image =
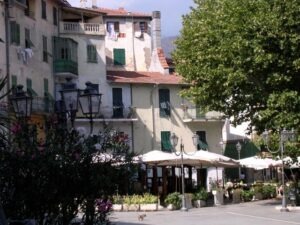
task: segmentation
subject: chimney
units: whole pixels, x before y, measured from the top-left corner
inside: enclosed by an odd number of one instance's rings
[[[152,14],[152,45],[153,49],[161,48],[161,15],[160,11],[153,11]]]
[[[92,0],[92,8],[97,8],[97,0]]]

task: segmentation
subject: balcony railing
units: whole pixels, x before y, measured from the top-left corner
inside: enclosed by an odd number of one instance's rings
[[[21,5],[25,7],[26,7],[26,2],[29,0],[17,0],[13,1],[16,2],[16,3]]]
[[[54,111],[54,104],[52,100],[48,98],[42,97],[33,97],[32,104],[32,112],[37,113],[50,113]]]
[[[54,73],[56,73],[56,75],[65,74],[70,74],[74,76],[77,76],[78,74],[78,63],[71,60],[65,60],[61,59],[59,60],[54,60],[53,64],[54,68]]]
[[[105,107],[101,107],[101,117],[105,118],[120,119],[129,119],[136,118],[136,114],[135,107],[129,106],[130,107],[122,106],[103,106]]]
[[[213,111],[206,111],[199,107],[192,106],[182,105],[183,113],[183,120],[188,122],[195,121],[212,121],[221,120],[223,119],[223,115],[221,112]]]
[[[94,23],[80,23],[64,22],[60,22],[60,33],[65,33],[70,34],[70,33],[74,34],[78,34],[97,35],[105,35],[105,31],[104,24]]]

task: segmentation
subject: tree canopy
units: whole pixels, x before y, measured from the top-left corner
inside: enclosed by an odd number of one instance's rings
[[[186,81],[192,84],[190,88],[183,91],[183,95],[191,99],[196,103],[210,110],[222,111],[226,116],[233,117],[235,125],[249,120],[259,132],[266,128],[276,128],[283,127],[299,129],[300,121],[300,98],[299,94],[300,86],[300,1],[296,0],[195,0],[195,5],[189,14],[183,17],[183,26],[181,34],[175,43],[176,48],[173,54],[177,72],[183,76]]]

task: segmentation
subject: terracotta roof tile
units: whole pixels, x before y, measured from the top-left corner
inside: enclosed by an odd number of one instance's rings
[[[161,64],[161,65],[164,69],[169,68],[169,66],[167,62],[166,58],[164,54],[164,52],[162,48],[157,48],[157,52],[159,59],[159,60]]]
[[[161,73],[157,72],[148,72],[128,71],[107,71],[107,80],[111,82],[118,83],[126,83],[147,84],[171,84],[175,85],[180,84],[184,84],[181,76],[175,74],[165,75]]]
[[[97,7],[99,8],[93,8],[93,10],[103,13],[107,14],[107,16],[111,16],[126,17],[149,17],[151,20],[152,16],[153,15],[149,14],[136,12],[132,12],[128,11],[123,8],[116,9],[112,9]]]

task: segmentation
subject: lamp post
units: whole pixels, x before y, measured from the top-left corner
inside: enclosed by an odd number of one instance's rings
[[[89,118],[90,122],[90,134],[92,134],[93,130],[93,117],[99,114],[100,106],[101,102],[101,98],[102,94],[99,94],[98,87],[99,86],[91,83],[92,82],[87,82],[86,85],[86,89],[82,91],[80,92],[82,92],[79,97],[79,101],[82,111],[83,114]]]
[[[240,155],[242,147],[239,141],[238,141],[236,145],[236,149],[238,153],[238,160],[240,160]],[[240,166],[238,167],[239,179],[241,176],[241,167]]]
[[[58,104],[59,111],[62,115],[67,113],[71,120],[72,128],[74,128],[74,122],[78,109],[78,105],[80,105],[83,114],[89,119],[90,123],[90,135],[93,131],[93,118],[98,114],[100,109],[101,99],[102,94],[99,94],[98,85],[90,82],[86,82],[86,88],[83,90],[79,90],[74,83],[68,82],[64,84],[63,83],[63,87],[61,91],[62,102]]]
[[[22,85],[18,85],[14,94],[9,97],[9,99],[13,107],[13,109],[17,118],[20,119],[26,119],[30,117],[31,116],[32,108],[32,96],[28,95],[24,90],[23,92],[23,87]]]
[[[184,182],[185,176],[184,171],[183,154],[185,153],[184,149],[184,145],[182,142],[182,138],[181,140],[180,147],[180,151],[178,154],[175,150],[174,152],[177,156],[181,155],[181,178],[182,192],[182,196],[181,201],[182,199],[182,204],[181,211],[188,211],[187,206],[186,208],[185,191],[185,180]],[[170,135],[170,140],[174,150],[178,143],[178,138],[175,133],[172,133],[171,137]],[[193,140],[194,145],[197,145],[198,143],[198,135],[194,134],[192,138]]]
[[[271,152],[271,153],[275,153],[280,151],[281,155],[281,158],[282,162],[281,166],[282,174],[281,172],[282,188],[282,206],[280,210],[281,212],[285,212],[289,211],[287,207],[286,200],[285,188],[284,165],[283,155],[284,151],[284,143],[290,140],[293,141],[296,139],[296,131],[295,133],[294,129],[290,130],[286,130],[285,127],[281,132],[280,130],[279,146],[279,150],[275,151],[271,151],[268,146],[269,134],[269,133],[266,129],[261,135],[267,147],[267,150]]]

